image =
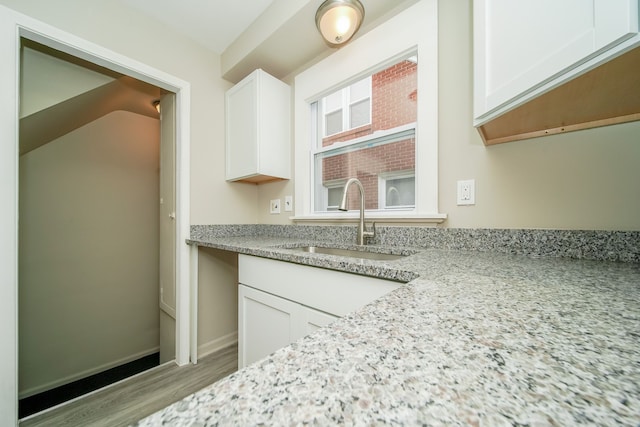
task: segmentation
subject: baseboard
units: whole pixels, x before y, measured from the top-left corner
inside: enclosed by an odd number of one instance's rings
[[[198,346],[198,358],[200,358],[215,352],[232,345],[236,344],[238,340],[238,335],[237,331],[218,338],[209,342]]]
[[[43,392],[78,380],[107,370],[133,361],[155,353],[159,352],[159,346],[119,359],[115,361],[109,362],[97,367],[91,368],[81,372],[38,386],[19,392],[19,399],[23,399]]]

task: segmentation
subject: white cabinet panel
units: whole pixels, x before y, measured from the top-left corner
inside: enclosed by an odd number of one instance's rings
[[[227,93],[226,102],[226,112],[227,116],[226,131],[227,145],[226,149],[227,169],[227,179],[249,176],[256,173],[258,169],[257,130],[257,79],[253,78],[239,84]]]
[[[308,335],[321,328],[328,325],[338,318],[338,317],[319,311],[307,307],[303,307],[304,322],[303,325],[304,326],[303,335],[304,336]]]
[[[258,257],[240,254],[238,258],[239,278],[239,367],[243,367],[270,354],[276,350],[329,324],[341,316],[358,309],[401,285],[396,282],[306,266]]]
[[[477,125],[491,118],[492,112],[508,104],[518,105],[527,100],[527,96],[543,85],[555,80],[552,87],[576,76],[574,69],[594,56],[604,54],[601,62],[616,52],[616,47],[625,41],[638,35],[638,0],[533,0],[523,1],[501,0],[475,0],[474,5],[474,115]]]
[[[362,307],[372,301],[398,287],[399,282],[331,270],[241,254],[238,259],[240,283],[271,293],[336,316],[343,316]]]
[[[266,356],[296,340],[301,334],[301,328],[299,324],[302,311],[302,307],[298,304],[254,289],[240,284],[239,289],[239,336],[243,338],[239,339],[239,366],[243,367],[256,361]]]
[[[225,99],[226,119],[226,180],[237,181],[260,184],[278,179],[289,179],[291,172],[290,151],[291,129],[290,87],[263,71],[258,69],[227,91]]]

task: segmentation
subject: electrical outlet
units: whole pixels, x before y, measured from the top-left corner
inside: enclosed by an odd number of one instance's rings
[[[285,212],[289,212],[293,211],[293,198],[290,194],[289,196],[285,196],[284,203],[284,210]]]
[[[457,181],[457,205],[475,205],[475,180],[471,179],[472,180],[461,180]]]
[[[270,201],[270,213],[273,214],[279,214],[280,212],[280,199],[274,199]]]

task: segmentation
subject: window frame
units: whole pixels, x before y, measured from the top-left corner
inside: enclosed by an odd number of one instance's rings
[[[313,213],[313,190],[311,145],[312,135],[311,114],[318,113],[309,106],[315,101],[369,75],[416,52],[420,64],[418,68],[418,114],[416,128],[416,155],[415,178],[417,183],[416,206],[413,211],[397,211],[391,210],[368,212],[366,217],[394,222],[440,223],[446,219],[446,215],[438,211],[438,17],[437,0],[421,0],[335,52],[329,56],[295,76],[294,108],[295,160],[295,216],[291,218],[296,222],[339,221],[357,219],[357,212],[339,212]]]

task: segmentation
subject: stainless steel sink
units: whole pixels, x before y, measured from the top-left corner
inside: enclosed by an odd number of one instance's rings
[[[314,246],[305,246],[290,249],[310,253],[315,253],[340,256],[373,260],[395,260],[403,258],[409,255],[382,253],[356,249],[348,249]]]

